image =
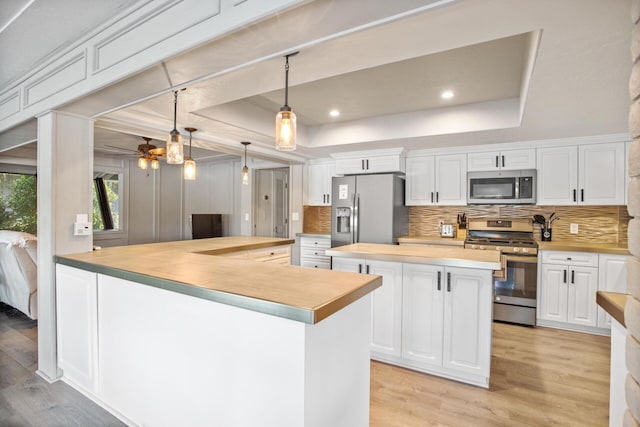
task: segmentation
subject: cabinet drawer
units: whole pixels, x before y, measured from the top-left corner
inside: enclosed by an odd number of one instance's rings
[[[325,255],[325,249],[323,248],[309,248],[303,247],[301,250],[301,257],[312,257],[316,258],[320,257],[321,258],[325,258],[325,256],[328,260],[330,258]]]
[[[542,251],[541,262],[544,263],[566,265],[579,266],[598,267],[598,253],[575,252],[553,251]]]
[[[320,261],[303,259],[299,264],[303,267],[313,268],[326,269],[330,269],[330,261]]]
[[[283,247],[274,247],[247,251],[247,258],[251,260],[263,262],[273,262],[287,264],[290,262],[290,246],[285,246]]]
[[[331,242],[329,238],[320,238],[304,237],[300,237],[300,246],[303,248],[316,248],[329,249]]]

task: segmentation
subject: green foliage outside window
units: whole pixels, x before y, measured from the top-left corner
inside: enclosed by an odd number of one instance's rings
[[[120,213],[119,198],[119,176],[116,174],[105,174],[101,173],[105,186],[113,223],[113,229],[117,230],[120,229],[120,224],[119,217]],[[104,226],[95,184],[93,186],[93,210],[92,221],[94,230],[104,230]]]
[[[19,231],[26,232],[33,234],[37,234],[37,190],[36,177],[32,175],[28,175],[5,173],[0,173],[0,229]]]

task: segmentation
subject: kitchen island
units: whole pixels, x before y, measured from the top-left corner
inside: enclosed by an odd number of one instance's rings
[[[493,273],[503,269],[500,252],[466,249],[455,247],[430,247],[358,243],[329,249],[326,254],[332,256],[332,269],[383,276],[383,285],[372,294],[371,358],[381,361],[487,388],[490,380],[493,293]]]
[[[161,426],[202,425],[322,426],[327,425],[368,426],[369,396],[370,293],[382,284],[380,277],[323,271],[259,262],[227,256],[234,253],[276,249],[291,244],[293,240],[255,237],[227,237],[110,248],[99,251],[57,257],[56,287],[59,367],[64,380],[130,425]]]

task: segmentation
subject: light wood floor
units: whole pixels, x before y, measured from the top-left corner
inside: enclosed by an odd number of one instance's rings
[[[376,362],[371,363],[371,426],[608,426],[609,354],[609,338],[546,328],[533,328],[495,323],[490,390],[483,389]],[[37,367],[37,323],[0,303],[0,427],[48,426],[123,426],[121,422],[62,382],[49,384],[34,373]]]
[[[371,426],[608,426],[610,338],[540,327],[535,328],[499,323],[494,323],[490,390],[459,383],[372,361],[371,380]]]

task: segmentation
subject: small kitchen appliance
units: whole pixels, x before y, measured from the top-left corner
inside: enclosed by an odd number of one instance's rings
[[[480,219],[469,219],[467,237],[463,246],[468,249],[489,250],[499,250],[503,256],[506,266],[506,273],[504,278],[494,278],[494,320],[535,326],[537,299],[537,261],[538,245],[533,236],[534,227],[530,218],[478,218]]]
[[[536,204],[536,187],[537,171],[534,169],[526,170],[497,171],[475,172],[467,172],[467,204]]]

